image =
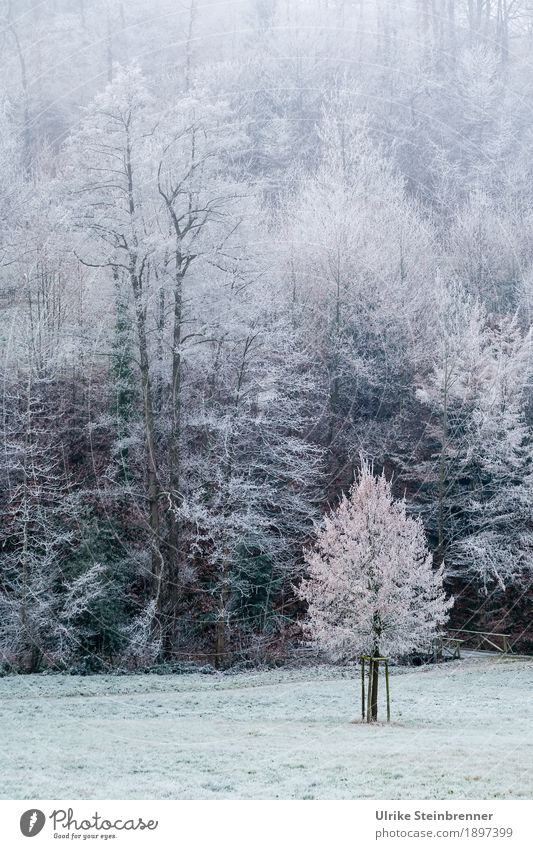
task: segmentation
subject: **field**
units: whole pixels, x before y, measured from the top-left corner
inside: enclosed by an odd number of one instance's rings
[[[325,667],[232,674],[92,676],[82,677],[51,675],[7,677],[0,679],[0,797],[9,799],[248,798],[313,799],[340,798],[530,798],[533,757],[532,702],[533,662],[500,658],[474,657],[437,666],[394,670],[391,681],[393,715],[390,725],[367,726],[359,721],[360,693],[354,670]]]

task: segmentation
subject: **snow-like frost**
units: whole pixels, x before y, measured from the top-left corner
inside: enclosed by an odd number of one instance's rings
[[[240,674],[169,676],[142,675],[70,677],[56,675],[8,677],[0,680],[0,722],[9,732],[1,737],[2,798],[254,798],[417,798],[528,798],[531,794],[531,687],[533,683],[533,663],[520,660],[472,657],[459,662],[415,669],[395,668],[392,677],[392,724],[367,725],[359,722],[360,698],[359,680],[355,669],[323,667]]]

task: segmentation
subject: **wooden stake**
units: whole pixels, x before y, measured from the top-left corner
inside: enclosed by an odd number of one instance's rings
[[[365,671],[365,661],[363,657],[360,658],[361,666],[361,689],[362,719],[364,722],[365,716],[365,685],[364,681]]]
[[[369,677],[368,688],[367,711],[367,722],[370,723],[371,721],[372,697],[373,687],[373,666],[374,662],[373,658],[369,658]]]
[[[387,708],[387,721],[390,722],[390,703],[389,680],[389,671],[388,662],[387,659],[384,663],[385,667],[386,692]]]

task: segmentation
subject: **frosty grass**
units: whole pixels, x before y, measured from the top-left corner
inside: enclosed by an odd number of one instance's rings
[[[356,669],[324,667],[233,674],[147,675],[72,677],[52,674],[0,678],[0,719],[3,732],[0,744],[0,796],[13,799],[242,798],[318,799],[323,798],[530,798],[533,757],[531,738],[533,662],[500,658],[473,657],[436,666],[392,670],[392,722],[371,727],[360,722],[360,684]]]

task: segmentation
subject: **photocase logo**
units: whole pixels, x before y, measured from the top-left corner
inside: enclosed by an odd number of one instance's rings
[[[20,828],[23,835],[27,837],[33,837],[40,833],[45,824],[46,818],[44,813],[37,809],[30,809],[23,813],[20,819]]]
[[[66,809],[56,809],[49,815],[50,825],[54,832],[54,837],[63,837],[70,838],[71,834],[78,837],[82,835],[77,832],[85,832],[84,837],[100,837],[105,839],[116,836],[114,832],[146,830],[153,831],[158,828],[159,822],[153,819],[145,820],[140,816],[127,818],[109,819],[96,811],[92,814],[83,818],[76,818],[73,807]],[[34,837],[41,832],[45,824],[47,818],[41,810],[33,808],[24,812],[20,819],[20,830],[25,837]]]

